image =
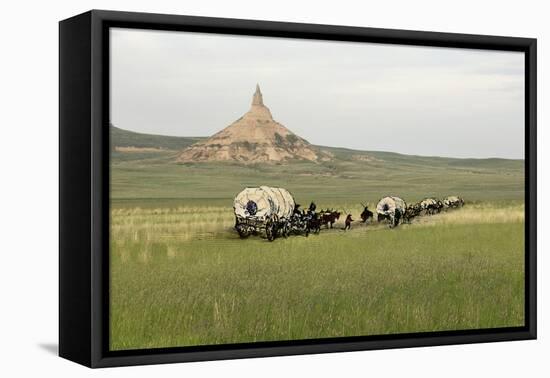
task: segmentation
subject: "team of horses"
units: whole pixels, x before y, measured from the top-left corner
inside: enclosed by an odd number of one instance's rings
[[[317,211],[315,202],[312,202],[307,210],[300,209],[301,204],[296,204],[292,215],[290,219],[290,223],[289,231],[295,234],[300,234],[304,233],[307,237],[310,233],[319,233],[322,227],[329,228],[333,228],[334,223],[339,220],[342,212],[331,209]]]
[[[448,209],[458,208],[464,206],[464,201],[461,197],[455,196],[449,196],[442,200],[435,198],[426,198],[418,202],[407,204],[402,200],[403,206],[396,206],[392,209],[383,208],[377,212],[377,222],[388,222],[390,227],[394,227],[403,222],[410,224],[414,218],[424,215],[434,215]],[[299,204],[295,210],[295,214],[308,215],[310,224],[308,228],[314,229],[314,233],[318,233],[323,226],[327,229],[332,229],[343,213],[340,211],[332,209],[327,209],[316,212],[313,201],[309,209],[305,212],[298,211]],[[361,223],[370,223],[374,221],[375,214],[369,209],[368,205],[361,203],[363,209],[360,215]],[[347,214],[344,229],[350,229],[353,219],[351,214]],[[390,197],[397,199],[399,197]]]

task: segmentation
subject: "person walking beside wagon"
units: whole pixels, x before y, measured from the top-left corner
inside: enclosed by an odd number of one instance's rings
[[[351,229],[351,224],[354,220],[352,219],[352,215],[350,214],[348,214],[345,220],[345,225],[344,230],[347,230]]]

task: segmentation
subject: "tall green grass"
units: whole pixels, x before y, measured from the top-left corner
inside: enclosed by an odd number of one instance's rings
[[[457,159],[411,156],[382,152],[363,152],[332,148],[335,160],[321,163],[263,164],[245,166],[231,163],[175,164],[173,147],[158,152],[112,153],[111,160],[110,313],[110,346],[112,350],[332,337],[516,326],[524,325],[524,176],[523,161],[495,159]],[[256,236],[242,241],[233,230],[234,220],[231,206],[234,196],[245,187],[267,185],[286,187],[305,208],[312,200],[321,208],[334,208],[359,218],[362,202],[373,208],[382,196],[398,195],[410,203],[429,196],[461,195],[467,200],[466,208],[420,219],[392,230],[385,226],[354,223],[351,231],[341,231],[344,215],[333,229],[309,237],[295,236],[270,242]],[[190,143],[187,139],[155,139],[144,141],[140,134],[124,135],[128,146],[149,146]],[[358,153],[367,154],[371,159],[355,159]]]
[[[198,204],[169,208],[114,207],[111,216],[110,346],[112,350],[332,337],[517,326],[524,325],[524,227],[522,202],[507,202],[471,204],[462,209],[424,218],[392,230],[382,225],[354,225],[352,231],[332,230],[308,237],[296,236],[269,242],[256,236],[242,241],[232,229],[233,221],[232,209],[227,206],[206,206]],[[351,202],[349,211],[356,212]]]

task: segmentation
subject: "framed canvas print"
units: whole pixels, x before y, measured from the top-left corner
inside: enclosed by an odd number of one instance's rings
[[[91,367],[144,364],[528,339],[536,338],[536,43],[534,39],[103,11],[92,11],[60,22],[60,356]]]

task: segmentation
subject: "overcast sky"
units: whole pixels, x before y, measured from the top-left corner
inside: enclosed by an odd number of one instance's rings
[[[111,29],[111,121],[117,127],[138,132],[179,136],[208,136],[231,124],[249,109],[256,83],[260,84],[266,104],[276,120],[300,136],[315,144],[367,150],[380,150],[430,156],[524,158],[524,53],[305,40],[121,29]]]

